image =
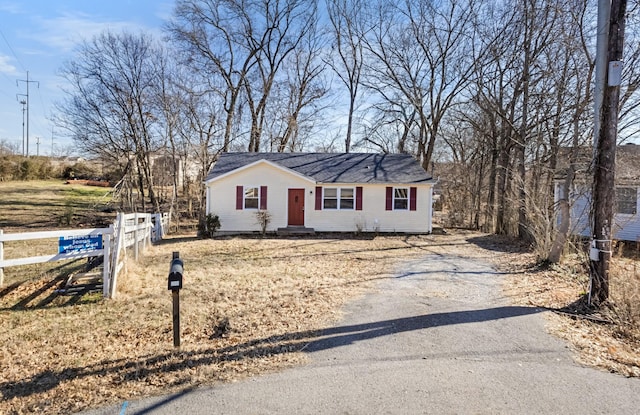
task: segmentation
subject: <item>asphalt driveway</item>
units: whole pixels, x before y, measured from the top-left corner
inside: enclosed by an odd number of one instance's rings
[[[547,334],[544,327],[543,309],[512,306],[502,297],[500,288],[501,276],[486,264],[452,255],[434,255],[401,264],[395,278],[381,282],[377,290],[346,307],[344,320],[315,338],[305,348],[312,362],[304,366],[227,385],[185,391],[179,394],[131,402],[86,413],[91,415],[167,414],[373,414],[629,414],[640,413],[640,381],[580,366],[573,361],[565,343]]]

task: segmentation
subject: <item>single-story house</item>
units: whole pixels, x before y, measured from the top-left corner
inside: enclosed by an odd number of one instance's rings
[[[640,178],[640,145],[628,144],[616,147],[616,169],[615,190],[616,204],[614,208],[614,223],[612,229],[614,240],[640,242],[640,217],[638,213]],[[592,177],[586,175],[592,156],[592,147],[580,149],[578,156],[579,170],[570,191],[569,198],[571,222],[570,234],[587,237],[592,237],[590,211],[591,213]],[[554,200],[557,204],[564,196],[564,181],[566,166],[562,167],[556,177],[555,184]],[[568,163],[570,149],[562,149],[565,153],[558,159]]]
[[[207,213],[218,215],[221,223],[219,232],[253,232],[261,230],[257,216],[258,212],[265,211],[271,216],[267,231],[301,228],[321,232],[377,232],[432,233],[432,191],[435,181],[412,156],[407,154],[331,153],[245,153],[222,153],[205,180]]]

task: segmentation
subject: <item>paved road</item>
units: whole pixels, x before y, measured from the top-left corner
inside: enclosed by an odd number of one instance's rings
[[[542,309],[512,306],[501,297],[499,285],[501,277],[485,264],[453,256],[429,255],[422,260],[404,263],[396,278],[382,282],[378,291],[347,306],[343,321],[308,345],[311,363],[302,367],[237,383],[135,402],[88,413],[93,415],[132,414],[446,414],[640,414],[640,380],[627,378],[576,365],[563,342],[545,333]]]

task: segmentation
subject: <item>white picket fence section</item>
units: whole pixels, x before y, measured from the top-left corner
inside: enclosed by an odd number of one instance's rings
[[[138,213],[128,214],[119,213],[114,224],[114,250],[111,257],[111,267],[113,270],[108,286],[108,297],[113,298],[116,294],[117,278],[120,272],[126,264],[126,260],[127,248],[132,248],[135,260],[137,261],[139,257],[141,246],[143,251],[147,245],[160,240],[164,237],[169,226],[170,217],[168,213],[160,214],[142,214]]]
[[[23,265],[93,257],[104,257],[103,266],[103,295],[107,298],[112,298],[116,296],[117,279],[118,275],[125,265],[127,257],[127,248],[132,248],[135,260],[138,260],[140,253],[147,245],[160,240],[164,237],[168,228],[170,219],[169,214],[154,214],[134,213],[130,214],[118,213],[115,223],[107,228],[82,229],[51,231],[6,234],[0,229],[0,287],[4,286],[4,268]],[[95,239],[102,236],[102,249],[77,249],[70,252],[62,252],[57,254],[8,259],[4,259],[4,242],[59,238],[62,245],[62,239],[77,238]]]

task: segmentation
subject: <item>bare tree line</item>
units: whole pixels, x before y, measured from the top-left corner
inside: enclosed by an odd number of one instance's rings
[[[83,151],[109,159],[126,173],[123,188],[137,191],[153,210],[168,201],[156,195],[157,183],[151,157],[161,151],[172,157],[172,204],[186,197],[194,215],[203,211],[203,180],[220,151],[366,151],[412,153],[433,174],[447,173],[442,185],[452,224],[519,236],[553,251],[554,222],[553,183],[561,164],[572,166],[570,179],[579,171],[573,159],[558,161],[560,149],[588,145],[592,136],[593,67],[595,44],[596,1],[592,0],[536,0],[514,1],[453,0],[438,1],[410,0],[177,0],[172,17],[166,22],[163,40],[144,33],[108,32],[79,44],[75,58],[60,71],[69,82],[67,99],[59,104],[59,122]],[[621,103],[621,137],[628,137],[638,131],[638,42],[629,39]],[[634,9],[629,14],[628,33],[634,33],[637,17]],[[198,172],[195,181],[187,173],[195,167]]]

